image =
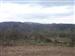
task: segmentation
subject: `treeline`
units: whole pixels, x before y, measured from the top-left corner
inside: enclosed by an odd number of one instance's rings
[[[11,23],[12,22],[8,23],[1,23],[0,26],[0,45],[8,46],[23,45],[28,44],[43,45],[48,45],[63,46],[75,46],[75,27],[74,29],[75,26],[71,24],[68,25],[70,26],[63,24],[65,25],[61,24],[49,24],[51,25],[47,24],[49,25],[44,24],[46,25],[42,24],[30,23],[22,23],[24,24],[16,22],[14,23],[15,22]],[[38,26],[39,24],[39,28]]]

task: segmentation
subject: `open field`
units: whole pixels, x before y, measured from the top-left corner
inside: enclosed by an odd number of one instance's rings
[[[0,46],[0,56],[75,56],[75,47],[58,47],[44,46],[38,46],[29,45],[25,46],[9,46],[7,47],[3,46],[5,47]]]

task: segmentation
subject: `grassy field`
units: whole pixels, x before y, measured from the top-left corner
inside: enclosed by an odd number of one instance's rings
[[[75,56],[75,47],[57,47],[45,46],[41,46],[31,45],[27,45],[25,46],[0,46],[0,56]]]

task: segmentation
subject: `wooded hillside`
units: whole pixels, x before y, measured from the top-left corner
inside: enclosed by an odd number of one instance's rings
[[[31,44],[35,44],[44,45],[42,44],[46,45],[45,44],[51,45],[51,44],[55,45],[66,46],[75,46],[75,25],[73,24],[43,24],[28,22],[23,23],[19,22],[2,22],[4,23],[0,23],[0,45],[7,45],[11,46],[16,45],[22,45],[23,43],[23,45],[27,43]]]

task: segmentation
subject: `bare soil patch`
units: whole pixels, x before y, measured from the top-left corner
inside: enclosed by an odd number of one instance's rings
[[[75,47],[59,47],[45,46],[40,46],[32,45],[28,45],[26,46],[0,46],[0,56],[75,56]]]

